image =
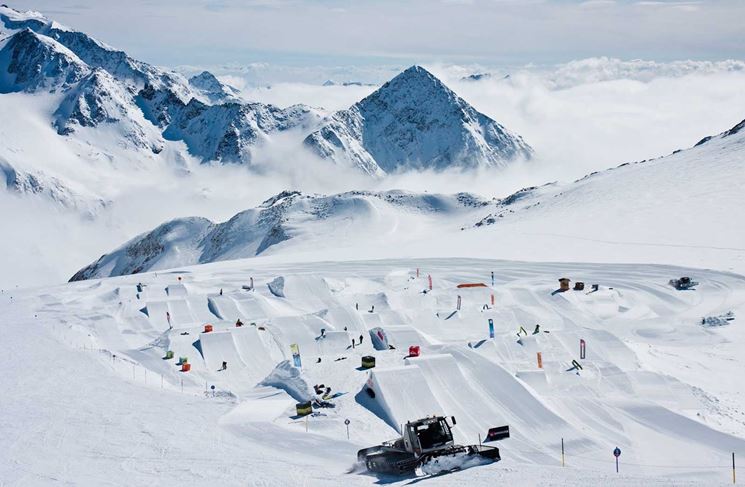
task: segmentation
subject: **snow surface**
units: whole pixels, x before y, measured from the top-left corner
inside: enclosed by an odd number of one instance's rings
[[[405,485],[415,479],[380,479],[360,472],[355,464],[356,450],[396,436],[397,425],[415,415],[441,413],[456,416],[455,437],[460,443],[476,443],[491,426],[511,425],[511,438],[499,443],[503,461],[427,479],[432,485],[723,485],[730,480],[729,455],[745,453],[741,342],[744,337],[737,318],[727,327],[701,328],[700,317],[745,312],[745,277],[729,273],[653,265],[555,264],[456,259],[260,264],[244,260],[0,294],[0,312],[5,319],[0,385],[6,392],[2,418],[0,477],[12,485],[36,485],[56,482],[95,485],[173,483],[200,485],[257,483],[263,485],[368,485],[384,482]],[[404,359],[409,347],[375,352],[367,338],[356,349],[322,345],[320,329],[339,333],[346,326],[353,336],[377,325],[387,329],[405,325],[429,340],[420,357]],[[295,400],[312,396],[312,385],[322,383],[344,394],[330,401],[336,406],[306,420],[295,416]],[[694,291],[677,291],[666,283],[671,276],[690,275],[702,284]],[[555,293],[560,275],[588,283],[587,291]],[[579,360],[579,338],[586,340],[588,353],[580,372],[569,370],[573,359]],[[265,285],[281,275],[285,281],[285,297],[275,297]],[[299,343],[304,367],[298,370],[289,363],[291,343]],[[376,355],[377,367],[369,371],[358,369],[362,355]],[[615,475],[612,450],[621,447],[621,474]],[[530,331],[540,322],[542,333],[516,338],[520,325]],[[486,289],[457,289],[462,282],[486,282]],[[182,374],[174,361],[187,356],[192,370]],[[462,309],[448,320],[442,311],[455,311],[456,296],[462,296]],[[488,340],[487,321],[493,318],[497,337]],[[566,447],[566,467],[560,468],[560,439]],[[428,275],[433,275],[433,292],[424,293]],[[241,289],[253,276],[256,291]],[[542,352],[543,369],[536,367],[536,352]],[[164,360],[166,350],[174,350],[176,359]],[[203,333],[204,323],[213,324],[214,332]],[[364,391],[369,386],[377,392],[374,400]],[[350,440],[346,436],[345,419],[350,419]],[[484,309],[493,293],[496,306]],[[590,283],[599,283],[599,291],[589,292]],[[237,317],[246,325],[235,328]],[[165,318],[169,309],[172,329]]]

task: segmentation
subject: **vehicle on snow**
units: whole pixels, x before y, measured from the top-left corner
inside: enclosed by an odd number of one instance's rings
[[[433,416],[408,422],[404,425],[402,437],[372,447],[359,450],[357,456],[360,463],[365,465],[368,470],[375,473],[402,475],[414,472],[417,468],[429,466],[429,472],[443,473],[458,469],[458,462],[446,461],[450,458],[462,457],[494,462],[501,460],[499,448],[482,444],[462,446],[454,443],[451,426],[445,416]],[[496,441],[509,437],[509,426],[490,429],[486,441]],[[452,425],[456,424],[455,417],[451,417]],[[438,470],[438,465],[443,465],[442,470]]]
[[[692,289],[700,283],[694,281],[689,277],[682,277],[679,279],[671,279],[669,282],[670,285],[674,287],[678,290],[685,290]]]

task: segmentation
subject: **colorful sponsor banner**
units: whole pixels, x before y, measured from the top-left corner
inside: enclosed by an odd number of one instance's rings
[[[301,360],[299,348],[297,344],[291,344],[290,347],[293,359],[294,365],[294,366],[299,368],[302,367],[301,362]]]

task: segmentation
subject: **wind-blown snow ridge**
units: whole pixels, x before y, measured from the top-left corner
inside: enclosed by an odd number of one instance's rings
[[[370,174],[377,175],[413,168],[441,170],[450,167],[470,168],[480,166],[503,167],[512,160],[520,158],[529,159],[534,151],[522,139],[488,117],[478,112],[421,66],[412,66],[385,84],[375,92],[348,109],[335,113],[327,124],[306,138],[305,143],[321,156],[342,165],[357,167]]]

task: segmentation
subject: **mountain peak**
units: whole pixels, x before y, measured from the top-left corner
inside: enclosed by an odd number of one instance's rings
[[[442,170],[453,167],[467,168],[481,166],[502,167],[514,159],[530,159],[533,150],[518,136],[513,134],[492,119],[476,110],[423,67],[414,65],[399,74],[373,93],[348,109],[336,113],[328,124],[306,138],[305,143],[319,155],[341,164],[355,166],[371,174],[378,174],[408,169],[429,169]]]
[[[11,36],[0,51],[0,65],[7,65],[7,75],[0,78],[0,93],[48,88],[53,89],[62,86],[68,86],[78,81],[90,72],[89,67],[70,50],[51,38],[38,34],[29,28],[24,28]]]
[[[208,71],[204,71],[199,74],[193,76],[189,79],[189,83],[198,88],[212,91],[216,91],[222,89],[222,84],[213,74]]]
[[[417,65],[408,68],[387,82],[377,91],[372,94],[385,94],[403,89],[411,89],[421,92],[426,88],[435,90],[439,90],[449,95],[454,93],[440,80],[426,69]]]

